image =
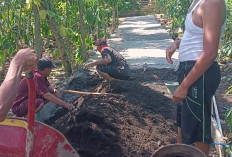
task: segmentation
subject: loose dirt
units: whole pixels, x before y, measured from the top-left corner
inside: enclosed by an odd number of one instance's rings
[[[105,82],[100,78],[98,76],[95,71],[90,71],[82,69],[80,71],[82,75],[72,80],[67,88],[73,90],[90,91],[104,93],[110,93],[112,94],[93,96],[94,95],[80,96],[72,102],[76,106],[76,110],[70,111],[63,109],[59,110],[53,117],[44,122],[63,133],[77,151],[83,157],[150,157],[155,150],[164,145],[176,143],[177,127],[176,128],[175,116],[176,106],[171,100],[171,96],[168,92],[164,84],[165,81],[176,81],[176,75],[173,69],[158,69],[150,68],[144,73],[142,69],[132,70],[132,77],[129,81],[116,80]],[[210,156],[216,155],[215,149],[211,148]]]

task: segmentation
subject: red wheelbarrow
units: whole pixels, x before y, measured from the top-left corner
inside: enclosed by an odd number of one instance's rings
[[[28,86],[29,90],[29,100],[28,115],[28,119],[20,118],[8,117],[2,122],[0,122],[0,157],[79,157],[78,153],[75,150],[64,136],[60,132],[49,126],[45,124],[38,122],[34,120],[35,112],[35,98],[36,94],[35,83],[33,77],[33,73],[30,73],[27,77]]]

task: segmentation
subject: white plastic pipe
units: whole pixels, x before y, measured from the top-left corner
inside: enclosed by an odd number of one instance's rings
[[[217,123],[220,134],[221,132],[221,134],[223,138],[223,134],[220,121],[219,115],[216,102],[215,96],[213,96],[213,99],[214,111]]]

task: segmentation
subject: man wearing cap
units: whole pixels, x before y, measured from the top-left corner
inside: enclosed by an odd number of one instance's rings
[[[74,108],[73,104],[68,103],[61,100],[61,98],[60,93],[53,88],[50,84],[47,78],[50,74],[52,69],[54,67],[53,63],[49,60],[44,58],[40,58],[38,62],[37,67],[34,71],[34,76],[36,87],[36,100],[35,113],[38,113],[43,107],[47,101],[49,101],[62,106],[70,110]],[[21,80],[17,96],[13,104],[12,111],[17,117],[27,117],[28,109],[28,87],[27,83],[26,78],[25,78]]]
[[[105,39],[99,39],[95,41],[94,45],[97,46],[97,50],[101,53],[102,59],[103,60],[96,61],[86,65],[86,66],[84,67],[89,68],[96,66],[97,70],[97,71],[101,77],[102,77],[106,80],[118,79],[125,80],[129,78],[130,76],[130,68],[123,56],[118,52],[112,48],[108,47],[107,43]]]

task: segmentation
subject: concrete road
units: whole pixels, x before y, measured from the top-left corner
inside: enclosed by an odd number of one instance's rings
[[[177,51],[173,56],[173,66],[166,61],[165,54],[166,49],[173,41],[168,33],[154,17],[155,16],[138,16],[136,17],[129,17],[125,18],[124,22],[115,30],[114,34],[112,34],[108,40],[108,43],[110,47],[114,48],[120,52],[126,59],[129,64],[130,64],[131,68],[142,68],[143,64],[147,63],[149,67],[162,68],[175,68],[178,62],[178,57],[179,53]]]

